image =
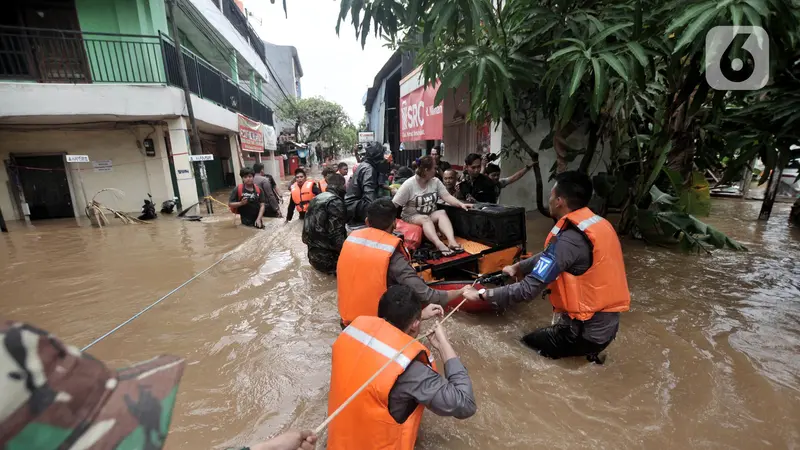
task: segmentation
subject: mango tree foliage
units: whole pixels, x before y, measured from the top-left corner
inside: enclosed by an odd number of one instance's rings
[[[699,150],[718,151],[726,139],[705,126],[721,126],[729,105],[751,106],[764,99],[743,93],[712,89],[705,80],[704,35],[716,25],[753,25],[765,27],[769,35],[771,74],[782,74],[790,68],[797,50],[800,19],[798,0],[557,0],[341,0],[339,23],[349,21],[363,45],[369,32],[385,38],[401,48],[414,52],[426,81],[442,80],[438,101],[463,82],[468,83],[471,100],[467,119],[479,123],[492,121],[504,124],[511,137],[510,153],[526,154],[536,163],[542,151],[554,150],[558,161],[553,170],[563,171],[571,158],[581,157],[580,170],[587,171],[598,146],[610,147],[611,157],[605,172],[606,192],[622,195],[620,231],[629,232],[650,197],[650,189],[667,167],[677,172],[686,188],[692,186],[692,169]],[[522,136],[544,118],[552,131],[539,144],[526,142]],[[535,165],[537,208],[545,215],[542,173]],[[564,140],[573,133],[585,133],[586,148],[570,149]],[[743,55],[742,40],[736,40],[722,58],[729,60]],[[769,121],[779,122],[766,108],[760,109]],[[766,96],[769,101],[787,100],[777,93]],[[786,107],[782,120],[794,118]]]
[[[327,100],[321,97],[311,97],[298,99],[288,99],[277,106],[277,114],[282,119],[294,122],[298,132],[298,141],[304,143],[319,141],[331,142],[336,138],[338,143],[343,128],[352,127],[349,117],[341,105]]]

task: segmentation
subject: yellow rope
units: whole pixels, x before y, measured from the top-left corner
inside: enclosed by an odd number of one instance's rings
[[[217,203],[227,209],[230,207],[226,204],[218,200],[211,196],[208,196],[203,198],[203,199],[207,199]]]

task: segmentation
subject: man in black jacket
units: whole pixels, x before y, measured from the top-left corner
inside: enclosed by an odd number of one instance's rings
[[[378,142],[372,142],[367,147],[364,157],[358,165],[348,185],[344,200],[347,210],[348,224],[352,227],[363,226],[365,222],[367,207],[379,197],[378,182],[380,172],[388,173],[389,166],[384,157],[384,149]]]
[[[345,205],[343,199],[345,191],[345,181],[343,176],[337,172],[327,176],[327,190],[311,200],[303,225],[302,240],[308,247],[308,258],[311,266],[322,272],[331,274],[335,273],[339,255],[347,235],[345,227],[347,218]]]

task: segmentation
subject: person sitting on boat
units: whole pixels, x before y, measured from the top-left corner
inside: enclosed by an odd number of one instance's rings
[[[401,239],[393,234],[395,228],[397,211],[395,206],[389,198],[380,198],[371,204],[367,211],[366,227],[352,232],[345,241],[337,263],[337,285],[338,307],[343,328],[361,315],[376,316],[380,298],[387,288],[394,285],[405,285],[413,289],[422,301],[429,304],[445,305],[460,296],[465,288],[449,291],[438,291],[429,287],[410,264]]]
[[[422,226],[425,237],[445,256],[449,256],[458,251],[464,251],[456,241],[452,224],[445,210],[437,210],[437,204],[440,198],[450,205],[469,210],[473,205],[463,203],[450,194],[440,180],[436,176],[434,160],[430,155],[420,158],[415,176],[405,181],[393,198],[394,204],[403,208],[401,218],[406,222]],[[437,226],[448,241],[447,245],[442,242],[437,233]]]
[[[385,159],[383,146],[376,142],[372,142],[367,147],[363,157],[354,171],[347,189],[345,199],[348,215],[348,224],[351,229],[363,228],[368,208],[379,196],[379,180],[381,171],[388,173],[389,167]]]
[[[423,310],[420,300],[412,288],[405,286],[391,286],[380,299],[376,316],[359,316],[344,330],[333,344],[330,389],[328,400],[328,416],[334,412],[377,372],[378,376],[331,421],[328,430],[327,450],[414,449],[421,420],[426,407],[439,416],[449,416],[464,420],[474,415],[477,408],[470,377],[449,342],[441,325],[437,325],[429,341],[444,361],[445,379],[438,373],[430,350],[420,342],[413,342],[420,330],[421,321],[443,314],[439,305],[429,305]],[[395,362],[378,372],[392,358]]]
[[[304,219],[306,213],[310,202],[314,197],[322,192],[317,184],[313,180],[308,179],[304,169],[299,168],[295,170],[295,181],[290,187],[291,195],[286,218],[286,222],[291,221],[295,210],[299,213],[300,219]]]
[[[603,360],[599,355],[615,338],[619,328],[620,313],[629,310],[630,297],[621,247],[616,231],[608,221],[592,212],[587,206],[592,196],[592,183],[588,175],[574,170],[558,174],[549,199],[549,213],[557,222],[546,238],[544,252],[503,269],[507,275],[523,279],[517,283],[493,289],[478,291],[471,287],[466,288],[464,295],[468,300],[486,300],[503,309],[520,302],[538,298],[547,287],[551,292],[549,298],[558,319],[553,325],[539,329],[523,337],[523,342],[544,356],[555,359],[572,356],[586,356],[589,361],[602,364]]]

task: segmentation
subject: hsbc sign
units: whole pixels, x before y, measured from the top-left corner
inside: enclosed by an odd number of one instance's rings
[[[400,99],[400,133],[402,142],[425,140],[433,140],[442,139],[443,125],[442,104],[434,107],[434,101],[440,83],[438,82],[433,86],[421,87],[411,92]]]

